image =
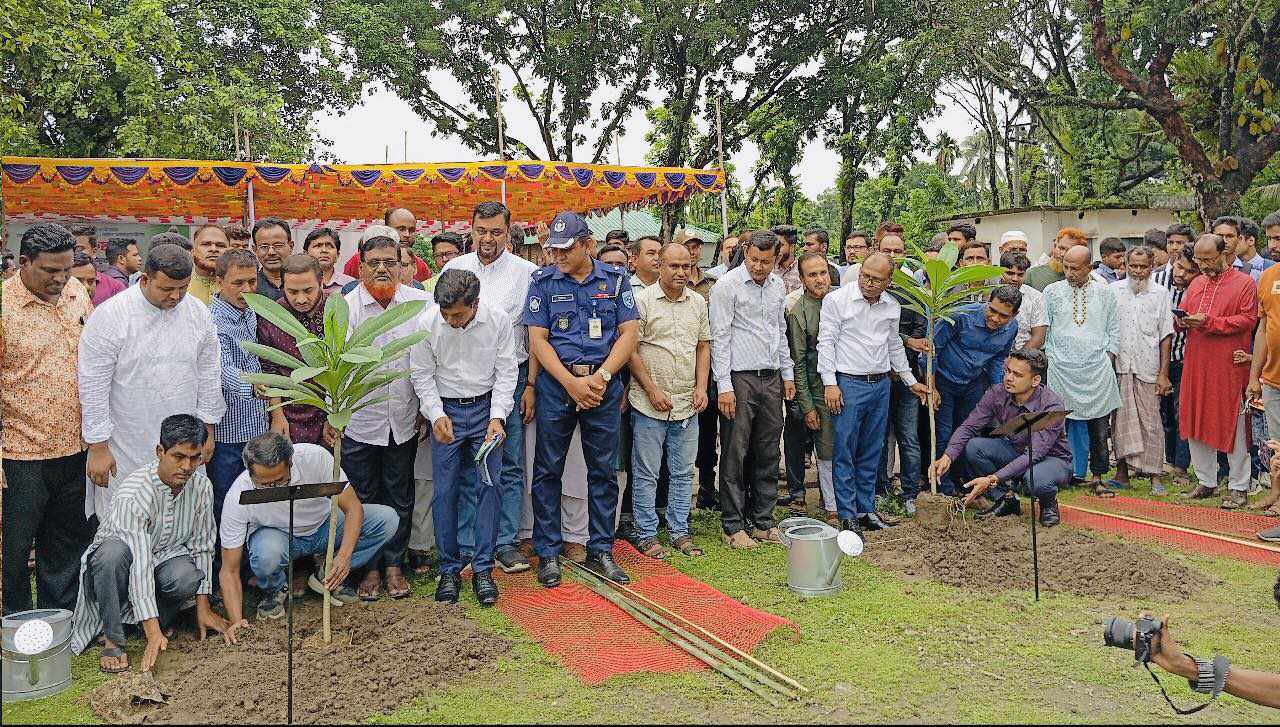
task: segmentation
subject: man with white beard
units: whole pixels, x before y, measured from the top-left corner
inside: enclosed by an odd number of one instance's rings
[[[1115,361],[1117,380],[1122,403],[1114,415],[1112,435],[1117,465],[1116,481],[1127,484],[1131,475],[1151,477],[1154,494],[1162,494],[1165,486],[1159,481],[1164,465],[1164,435],[1159,414],[1160,397],[1170,392],[1169,365],[1173,325],[1169,290],[1150,279],[1155,257],[1148,246],[1138,246],[1128,250],[1125,259],[1127,277],[1111,284],[1116,300],[1119,323],[1119,350]]]

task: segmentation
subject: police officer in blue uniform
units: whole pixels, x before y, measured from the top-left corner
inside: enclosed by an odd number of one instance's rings
[[[560,585],[561,573],[557,557],[562,550],[561,509],[562,479],[566,455],[575,426],[581,427],[581,442],[587,468],[589,531],[587,568],[615,582],[628,583],[630,579],[613,560],[614,523],[619,490],[614,468],[619,435],[623,386],[617,375],[626,365],[638,342],[638,311],[626,271],[594,260],[592,254],[595,243],[583,218],[575,213],[561,213],[553,220],[546,246],[551,264],[533,273],[522,319],[528,328],[530,353],[537,357],[542,370],[535,383],[536,441],[532,480],[533,542],[540,561],[537,580],[548,588]]]

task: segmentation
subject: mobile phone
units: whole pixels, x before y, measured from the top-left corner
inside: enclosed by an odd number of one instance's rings
[[[1180,318],[1184,318],[1189,314],[1185,311],[1180,309],[1173,309],[1172,312],[1175,317]]]

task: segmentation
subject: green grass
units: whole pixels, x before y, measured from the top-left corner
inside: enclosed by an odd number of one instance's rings
[[[586,688],[497,611],[469,607],[472,618],[512,640],[514,648],[498,664],[497,671],[424,696],[375,722],[397,723],[664,722],[812,722],[887,721],[904,722],[1185,722],[1276,723],[1277,713],[1230,697],[1191,718],[1178,718],[1166,706],[1148,675],[1126,653],[1102,646],[1102,623],[1113,614],[1133,619],[1141,609],[1171,614],[1174,633],[1188,651],[1200,655],[1227,653],[1235,664],[1280,672],[1280,650],[1275,649],[1280,614],[1271,596],[1275,570],[1150,546],[1222,581],[1180,603],[1109,601],[1046,592],[1037,604],[1028,589],[985,595],[935,583],[908,581],[856,559],[843,565],[844,593],[828,599],[803,600],[785,588],[786,555],[780,547],[731,552],[718,544],[718,521],[699,513],[694,522],[696,538],[708,554],[703,559],[673,558],[674,566],[751,606],[788,617],[802,629],[797,640],[786,630],[776,631],[754,654],[812,689],[804,700],[775,709],[715,672],[620,677]],[[93,656],[77,658],[75,688],[45,701],[4,706],[4,723],[93,721],[80,696],[102,681]],[[1199,701],[1183,680],[1171,677],[1164,682],[1179,705]],[[429,597],[430,585],[419,584],[414,595]]]

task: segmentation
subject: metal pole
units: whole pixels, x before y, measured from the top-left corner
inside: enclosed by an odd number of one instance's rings
[[[501,79],[498,69],[494,68],[492,72],[495,94],[495,118],[497,125],[499,159],[505,164],[505,144],[503,120],[501,107],[502,95]],[[501,195],[501,201],[506,205],[506,180],[504,175],[500,181]]]
[[[1038,560],[1038,551],[1036,523],[1037,519],[1036,508],[1037,500],[1034,493],[1034,486],[1033,433],[1028,426],[1028,440],[1027,449],[1028,459],[1027,480],[1028,492],[1030,496],[1030,520],[1031,544],[1033,560],[1033,572],[1035,599],[1038,603],[1040,595]]]
[[[407,147],[408,133],[407,128],[404,132],[404,152],[403,161],[407,163],[408,159],[407,152]]]
[[[250,179],[247,184],[247,206],[248,226],[251,230],[256,222],[256,216],[253,179]],[[250,146],[250,134],[246,128],[244,136],[244,150],[246,160],[252,161]]]
[[[721,98],[717,95],[716,102],[716,122],[719,165],[724,177],[724,181],[720,195],[722,230],[722,244],[724,239],[728,237],[727,212],[727,201],[728,175],[725,169],[721,106]]]
[[[619,142],[620,136],[620,132],[615,132],[615,164],[621,167],[620,154],[620,146]],[[625,215],[624,206],[620,205],[618,209],[619,213],[620,224],[619,229],[625,230]]]
[[[287,679],[287,724],[292,724],[293,706],[293,629],[292,606],[293,562],[294,556],[293,540],[294,518],[294,506],[295,500],[291,497],[289,501],[289,522],[288,545],[289,560],[288,565],[288,580],[286,586],[288,590],[287,601],[287,644],[288,656]]]

